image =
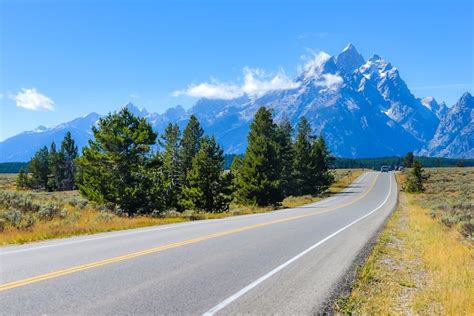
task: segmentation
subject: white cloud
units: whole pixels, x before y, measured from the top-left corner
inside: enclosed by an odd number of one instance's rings
[[[25,108],[25,109],[37,111],[38,110],[45,110],[54,111],[54,101],[48,97],[38,92],[34,87],[30,89],[23,89],[15,95],[10,95],[9,97],[16,102],[17,107]]]
[[[240,97],[246,94],[252,97],[258,97],[270,91],[293,89],[299,87],[300,84],[288,78],[285,73],[281,70],[275,75],[268,75],[260,69],[254,69],[246,67],[243,71],[244,73],[244,80],[242,84],[226,83],[215,81],[208,83],[207,82],[195,85],[189,85],[186,89],[173,92],[172,95],[177,96],[185,95],[193,97],[202,97],[212,99],[231,99]]]
[[[188,96],[200,98],[200,97],[212,99],[231,99],[239,97],[243,95],[243,92],[240,86],[235,85],[216,82],[211,83],[203,83],[196,85],[193,84],[188,86],[186,89],[173,92],[172,95],[175,96],[187,95]]]
[[[247,94],[253,96],[260,96],[270,91],[283,90],[294,89],[299,87],[300,83],[295,82],[287,77],[285,73],[281,69],[275,76],[267,76],[262,70],[258,69],[244,68],[244,83],[241,89]]]
[[[323,74],[320,79],[321,80],[316,81],[315,84],[316,86],[325,88],[331,90],[337,90],[339,87],[343,82],[343,78],[336,74]]]
[[[3,99],[3,94],[0,93],[0,100]]]
[[[330,55],[325,52],[321,52],[317,53],[313,53],[313,57],[308,61],[304,64],[303,69],[306,78],[313,77],[321,73],[323,64],[328,61],[331,57]]]

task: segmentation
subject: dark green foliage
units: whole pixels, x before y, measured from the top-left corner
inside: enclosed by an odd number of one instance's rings
[[[327,190],[334,180],[333,175],[328,171],[332,160],[331,156],[324,139],[321,135],[317,140],[311,133],[311,129],[309,124],[305,117],[302,117],[297,128],[298,133],[294,147],[294,172],[295,190],[294,194],[299,195],[317,195],[322,193]]]
[[[182,161],[180,155],[180,147],[181,143],[180,132],[178,125],[170,123],[165,130],[161,138],[162,139],[160,143],[164,150],[162,155],[163,167],[163,181],[165,193],[165,204],[170,208],[179,211],[183,211],[183,207],[179,204],[181,196],[182,184],[183,179],[182,174]]]
[[[74,189],[75,185],[75,175],[76,171],[75,160],[78,156],[78,148],[75,143],[74,139],[72,137],[70,132],[67,132],[61,144],[60,154],[61,168],[61,177],[60,188],[63,190],[70,190]]]
[[[408,168],[412,168],[414,160],[414,156],[413,152],[408,152],[405,157],[404,160],[404,167]]]
[[[314,172],[313,187],[313,195],[322,193],[327,190],[334,181],[334,177],[332,173],[330,173],[329,169],[332,159],[330,152],[325,142],[324,138],[321,136],[315,141],[313,141],[311,152],[311,156],[313,160],[314,167],[313,174]]]
[[[64,177],[63,173],[64,167],[63,169],[64,161],[63,156],[60,151],[59,153],[56,148],[56,144],[53,142],[50,147],[49,154],[49,171],[50,175],[48,185],[49,189],[54,191],[61,189],[61,182]]]
[[[18,173],[22,170],[26,171],[28,167],[28,163],[26,162],[7,162],[3,163],[0,163],[0,174],[5,173]]]
[[[298,195],[305,195],[312,194],[315,190],[314,186],[315,178],[314,170],[315,166],[312,156],[312,146],[313,140],[309,123],[305,117],[302,116],[297,126],[297,132],[296,141],[294,147],[294,157],[293,161],[294,173],[294,192],[291,194]]]
[[[32,187],[47,190],[49,189],[49,178],[50,170],[49,159],[50,157],[48,149],[45,145],[43,148],[36,152],[29,164],[29,170],[31,174],[31,180],[30,182]]]
[[[281,171],[281,162],[278,156],[278,145],[276,137],[277,133],[277,128],[273,121],[271,112],[262,106],[257,112],[251,125],[248,137],[248,146],[242,164],[239,168],[239,174],[236,178],[236,190],[235,194],[238,201],[243,204],[263,206],[270,205],[278,205],[284,198],[280,177]]]
[[[19,173],[17,178],[16,183],[17,188],[22,189],[24,189],[30,187],[29,179],[28,176],[27,172],[23,169],[21,169]]]
[[[424,187],[424,183],[428,178],[424,171],[422,167],[422,164],[416,160],[414,160],[412,165],[412,169],[407,177],[406,186],[406,191],[412,193],[419,193],[424,192],[425,188]]]
[[[391,167],[404,165],[404,157],[394,157],[366,158],[357,158],[353,159],[349,158],[342,158],[338,157],[334,158],[331,164],[331,168],[337,169],[340,168],[368,168],[376,170],[379,170],[382,165],[392,166]],[[474,159],[452,159],[448,158],[428,157],[415,157],[424,167],[449,167],[458,166],[459,161],[463,161],[465,167],[474,166]]]
[[[293,133],[293,129],[290,122],[286,116],[285,116],[277,128],[277,136],[278,152],[278,156],[281,162],[281,183],[282,189],[284,196],[291,196],[294,192],[294,176],[293,163],[294,151],[292,139]]]
[[[186,207],[201,211],[217,213],[218,212],[224,212],[228,210],[231,199],[231,174],[224,171],[224,157],[222,148],[216,142],[214,138],[204,137],[201,142],[200,149],[193,158],[191,168],[187,174],[186,183],[183,188],[183,203]]]
[[[182,183],[184,184],[186,182],[187,172],[191,169],[192,165],[192,161],[198,152],[200,148],[200,142],[204,132],[200,125],[199,121],[197,119],[194,115],[191,115],[190,119],[186,127],[183,132],[181,141],[180,154],[182,173]]]
[[[151,147],[155,142],[157,136],[144,118],[135,117],[128,109],[124,108],[117,113],[112,113],[100,119],[98,126],[93,126],[94,139],[89,141],[89,145],[83,149],[83,156],[76,159],[80,175],[78,182],[80,192],[90,200],[103,204],[109,203],[129,214],[158,212],[163,210],[163,202],[161,196],[162,186],[160,180],[160,159],[154,158],[151,153]]]

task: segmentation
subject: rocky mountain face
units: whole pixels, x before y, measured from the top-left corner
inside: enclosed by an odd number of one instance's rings
[[[474,158],[474,98],[470,93],[465,93],[453,107],[446,111],[446,114],[442,117],[439,125],[433,138],[424,149],[420,150],[419,154],[431,156],[467,158]]]
[[[207,133],[214,134],[227,153],[241,153],[245,151],[249,126],[254,115],[260,106],[272,108],[277,121],[286,116],[295,125],[302,115],[309,120],[315,133],[324,135],[334,155],[344,157],[376,157],[394,155],[403,155],[408,151],[416,150],[427,155],[439,155],[447,157],[463,157],[472,155],[472,97],[465,96],[451,109],[431,98],[416,99],[401,77],[398,69],[376,54],[366,61],[353,45],[348,45],[337,57],[321,54],[314,61],[307,64],[294,80],[293,89],[272,91],[258,96],[244,96],[230,100],[218,99],[200,99],[188,111],[179,105],[169,109],[163,114],[152,113],[129,104],[125,105],[135,114],[147,118],[157,132],[162,132],[169,122],[176,122],[183,128],[191,114],[196,115]],[[90,129],[100,116],[94,113],[50,129],[45,128],[19,134],[0,143],[0,161],[27,161],[39,147],[61,138],[67,130],[71,130],[79,145],[83,146],[91,135]]]

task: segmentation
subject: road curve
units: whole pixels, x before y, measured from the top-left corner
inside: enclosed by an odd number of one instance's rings
[[[397,186],[392,173],[368,172],[361,176],[344,191],[330,198],[301,207],[266,213],[106,233],[0,248],[0,314],[208,314],[311,314],[320,311],[324,303],[364,247],[373,237],[395,206],[397,198]]]

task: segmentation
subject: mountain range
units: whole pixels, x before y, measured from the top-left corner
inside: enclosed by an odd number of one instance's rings
[[[474,158],[474,98],[467,92],[450,108],[443,102],[439,103],[432,97],[418,98],[413,95],[396,67],[378,55],[374,55],[367,60],[350,44],[337,56],[322,55],[312,63],[308,63],[292,82],[291,88],[284,90],[273,90],[257,96],[246,95],[232,99],[199,99],[188,111],[178,105],[161,114],[153,113],[129,103],[124,105],[137,115],[146,118],[157,132],[162,132],[169,122],[177,122],[181,127],[185,126],[190,115],[196,115],[207,133],[214,135],[227,153],[244,153],[247,143],[247,135],[252,118],[261,105],[271,108],[277,121],[287,116],[294,126],[302,115],[308,119],[316,135],[323,134],[333,154],[340,157],[376,157],[402,155],[411,150],[420,155],[456,158]],[[67,130],[71,132],[79,147],[83,147],[92,136],[91,128],[102,115],[91,113],[85,116],[51,128],[41,126],[34,130],[21,133],[0,142],[0,162],[17,161],[28,161],[41,146],[48,145],[53,141],[60,142]]]

